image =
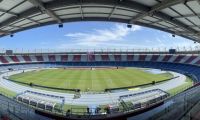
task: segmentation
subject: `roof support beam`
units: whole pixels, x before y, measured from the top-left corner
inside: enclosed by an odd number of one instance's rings
[[[185,34],[198,35],[200,35],[200,32],[196,33],[192,33],[183,31],[177,31],[174,33]]]
[[[19,29],[23,28],[23,27],[11,25],[8,25],[8,27],[18,28]]]
[[[164,13],[160,12],[155,12],[154,15],[155,16],[159,18],[169,22],[176,25],[181,28],[187,31],[196,33],[197,31],[192,28],[191,28],[187,25],[177,20],[175,20],[170,16]],[[144,13],[149,13],[150,10],[151,12],[151,8],[150,8],[147,6],[140,4],[136,3],[136,2],[132,2],[132,4],[136,4],[135,3],[137,4],[137,7],[135,7],[135,10],[138,10],[143,12]],[[129,21],[130,24],[134,23],[135,22],[137,21],[132,22],[132,20],[135,20],[133,19]],[[177,1],[182,1],[184,0],[169,0],[171,1],[176,1],[177,4]],[[172,4],[166,4],[168,5],[164,7],[167,7]],[[195,1],[193,0],[186,0],[189,1]],[[144,14],[140,14],[138,15],[142,15]],[[170,1],[168,0],[166,0],[168,1]],[[162,8],[164,8],[163,6]],[[144,17],[143,15],[142,17]],[[133,23],[130,23],[131,22]]]
[[[150,24],[154,24],[164,21],[162,19],[155,21]]]
[[[45,7],[41,1],[37,0],[28,0],[29,2],[33,4],[33,5],[37,7],[43,12],[47,14],[60,24],[62,23],[61,19],[54,13],[50,10]]]
[[[117,6],[115,5],[108,17],[109,21],[114,12],[117,8]]]
[[[115,10],[117,9],[117,4],[118,6],[119,2],[123,1],[121,0],[117,0],[119,1],[115,1],[117,2],[115,3],[113,8],[111,12],[108,17],[109,21],[112,15],[113,15]]]
[[[130,23],[134,23],[134,22],[139,20],[147,16],[152,16],[154,13],[155,12],[160,10],[171,6],[174,5],[181,3],[183,3],[188,1],[190,0],[165,0],[161,2],[162,3],[157,4],[151,8],[150,9],[149,11],[143,12],[143,13],[136,16],[132,19],[131,18]]]
[[[151,10],[152,9],[147,6],[146,6],[134,1],[129,1],[121,0],[119,4],[116,6],[123,7],[124,7],[135,10],[142,12],[147,12]],[[181,22],[173,19],[172,17],[166,14],[159,12],[155,12],[154,15],[164,20],[172,23],[187,31],[194,32],[195,34],[196,30],[193,29],[188,27],[188,26]],[[55,7],[60,6],[75,5],[80,4],[79,0],[60,0],[59,3],[55,1],[50,4],[46,4],[46,7],[49,8],[57,8]],[[107,5],[111,5],[113,6],[119,0],[84,0],[83,3],[84,4],[98,4]],[[181,2],[185,2],[186,0],[167,0],[167,1],[171,1],[171,4],[164,5],[162,1],[162,8],[169,7],[171,5],[175,5],[175,3],[177,4]],[[193,0],[187,0],[188,1],[195,1]],[[158,8],[161,9],[161,7]]]
[[[175,34],[180,35],[195,36],[199,38],[200,37],[200,32],[196,33],[185,32],[181,31],[176,31]],[[199,40],[200,40],[200,39],[199,39]]]
[[[192,28],[193,27],[195,27],[200,28],[200,25],[195,26],[197,25],[190,25],[188,26]],[[174,29],[178,27],[176,27],[166,27],[169,29]]]
[[[173,19],[184,18],[193,17],[200,16],[200,13],[195,14],[197,15],[193,14],[188,14],[183,16],[179,16],[173,17]]]
[[[19,16],[17,14],[9,11],[3,10],[5,9],[0,9],[0,12],[6,13],[14,16]]]
[[[24,18],[31,21],[32,22],[36,23],[36,24],[40,25],[40,22],[37,21],[30,18]]]
[[[83,19],[84,18],[82,6],[82,0],[80,0],[80,8],[81,18]]]
[[[137,22],[134,24],[146,27],[148,27],[156,29],[167,32],[172,34],[176,34],[185,38],[190,39],[197,42],[200,42],[200,39],[195,39],[197,38],[191,37],[190,36],[183,34],[185,33],[179,34],[181,33],[178,34],[175,32],[168,29],[162,28],[155,26],[154,26],[150,24],[138,22]]]

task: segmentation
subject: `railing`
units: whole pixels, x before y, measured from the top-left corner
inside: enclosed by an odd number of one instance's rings
[[[194,105],[194,107],[185,114],[183,115],[182,120],[199,120],[200,115],[199,117],[200,105],[200,101]]]
[[[0,105],[0,112],[1,114],[5,114],[8,118],[16,120],[22,120],[26,119],[29,120],[34,117],[33,116],[34,111],[28,107],[29,106],[19,104],[11,99],[6,98],[6,97],[1,95],[0,98],[1,96]]]
[[[163,110],[159,112],[158,113],[153,115],[152,117],[148,118],[148,120],[159,120],[163,119],[163,120],[167,119],[166,120],[170,119],[177,120],[181,119],[185,114],[199,102],[200,98],[199,93],[200,95],[200,86],[198,86],[191,88],[186,91],[176,95],[167,101],[169,102],[173,103],[172,104]]]

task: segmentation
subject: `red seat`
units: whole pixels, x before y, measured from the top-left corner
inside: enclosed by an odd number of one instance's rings
[[[102,61],[110,61],[110,60],[108,55],[101,55]]]
[[[44,61],[43,56],[36,56],[36,60],[39,61]]]
[[[61,55],[61,61],[63,62],[67,62],[68,60],[68,55]]]
[[[0,61],[3,63],[9,63],[7,59],[3,56],[0,56]]]
[[[32,61],[30,57],[28,56],[22,56],[25,61],[27,62],[31,62]]]
[[[81,60],[81,55],[74,55],[73,58],[73,62],[80,62]]]
[[[18,56],[9,56],[12,60],[12,61],[17,63],[20,62],[18,58],[16,57]]]

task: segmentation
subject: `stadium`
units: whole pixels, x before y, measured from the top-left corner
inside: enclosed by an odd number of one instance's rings
[[[33,120],[37,119],[44,120],[105,120],[167,120],[171,119],[176,120],[199,120],[200,86],[199,87],[200,76],[200,58],[198,49],[176,49],[172,48],[163,50],[110,49],[79,50],[73,49],[74,50],[56,51],[17,51],[8,49],[0,51],[0,118],[3,120]],[[130,29],[135,25],[151,28],[165,32],[175,37],[180,36],[194,42],[195,44],[200,42],[200,1],[198,0],[0,0],[0,36],[3,38],[9,36],[14,38],[17,34],[27,30],[48,25],[57,24],[59,29],[64,27],[64,23],[83,21],[101,21],[108,22],[125,23],[127,28]],[[11,41],[16,43],[19,41]]]

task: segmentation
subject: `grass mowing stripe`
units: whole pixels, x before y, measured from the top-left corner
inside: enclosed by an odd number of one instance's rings
[[[135,81],[139,81],[140,79],[139,75],[138,77],[137,74],[133,73],[130,69],[129,71],[125,72],[127,71],[120,71],[124,74],[122,74],[125,78],[132,78],[130,80],[125,79],[126,83],[127,81],[127,86],[131,86],[135,85]],[[134,80],[132,77],[134,76]],[[125,77],[125,76],[126,76],[127,77]]]
[[[41,75],[40,85],[45,85],[52,86],[52,83],[54,86],[55,82],[56,77],[55,76],[60,72],[58,71],[54,71],[56,72],[50,71],[49,72],[45,72],[43,75],[42,77]],[[49,74],[49,75],[48,76],[48,74]]]
[[[57,85],[57,87],[64,88],[66,88],[65,83],[65,79],[64,79],[60,76],[64,73],[60,70],[57,71],[57,72],[50,74],[52,75],[47,78],[46,79],[45,83],[44,84],[48,85],[53,87],[53,86]]]
[[[96,80],[100,81],[99,82],[99,87],[101,87],[101,89],[104,89],[109,87],[109,84],[107,84],[107,80],[103,77],[105,77],[105,75],[104,71],[98,71],[98,75],[97,73],[96,78],[97,76]],[[99,79],[100,80],[98,80],[98,79]]]
[[[67,81],[66,84],[68,87],[69,89],[70,87],[70,89],[74,87],[74,85],[77,85],[73,83],[75,82],[71,80],[75,79],[74,78],[74,76],[78,75],[78,73],[79,72],[75,71],[70,72],[70,70],[67,70],[63,72],[67,73],[65,77],[65,81]]]
[[[117,86],[118,86],[117,82],[118,84],[118,81],[112,73],[112,70],[107,70],[103,71],[106,72],[106,76],[108,79],[104,81],[106,81],[106,85],[107,83],[110,87]]]
[[[93,70],[91,70],[92,75],[91,73],[91,79],[93,83],[93,88],[94,92],[95,90],[100,91],[103,87],[101,85],[101,81],[100,83],[101,80],[96,78],[98,78],[98,74],[97,76],[98,72],[96,72]]]
[[[50,82],[49,85],[54,86],[55,83],[57,86],[57,87],[62,88],[67,88],[66,84],[66,80],[64,79],[66,74],[65,71],[64,73],[62,69],[58,70],[57,74],[52,78],[54,78],[51,84]]]
[[[110,74],[113,79],[113,84],[114,82],[115,86],[120,86],[118,87],[126,86],[126,81],[125,83],[126,77],[123,77],[121,72],[120,71],[122,70],[117,70],[117,72],[114,71],[116,70],[112,71],[111,70]]]
[[[129,77],[126,75],[133,74],[129,72],[130,71],[124,72],[124,70],[119,70],[119,74],[116,74],[119,79],[120,83],[121,81],[121,86],[130,86],[131,82],[131,80],[127,79]],[[125,73],[126,73],[126,74],[125,75]]]
[[[57,72],[58,71],[54,72],[50,71],[49,70],[45,72],[43,72],[43,75],[38,76],[39,78],[39,80],[37,84],[42,85],[46,85],[51,86],[50,83],[53,83],[54,79],[55,78],[52,78],[53,74],[56,74]],[[49,75],[46,74],[50,73],[49,74]],[[35,81],[34,83],[36,84]],[[36,79],[35,77],[34,79]],[[50,77],[51,79],[49,79]]]
[[[84,84],[82,78],[84,78],[85,74],[84,76],[85,72],[86,71],[77,71],[77,74],[74,74],[74,77],[78,77],[77,78],[75,81],[73,80],[75,83],[73,87],[77,89],[85,89],[85,82]],[[71,86],[71,88],[72,88],[72,87]]]

